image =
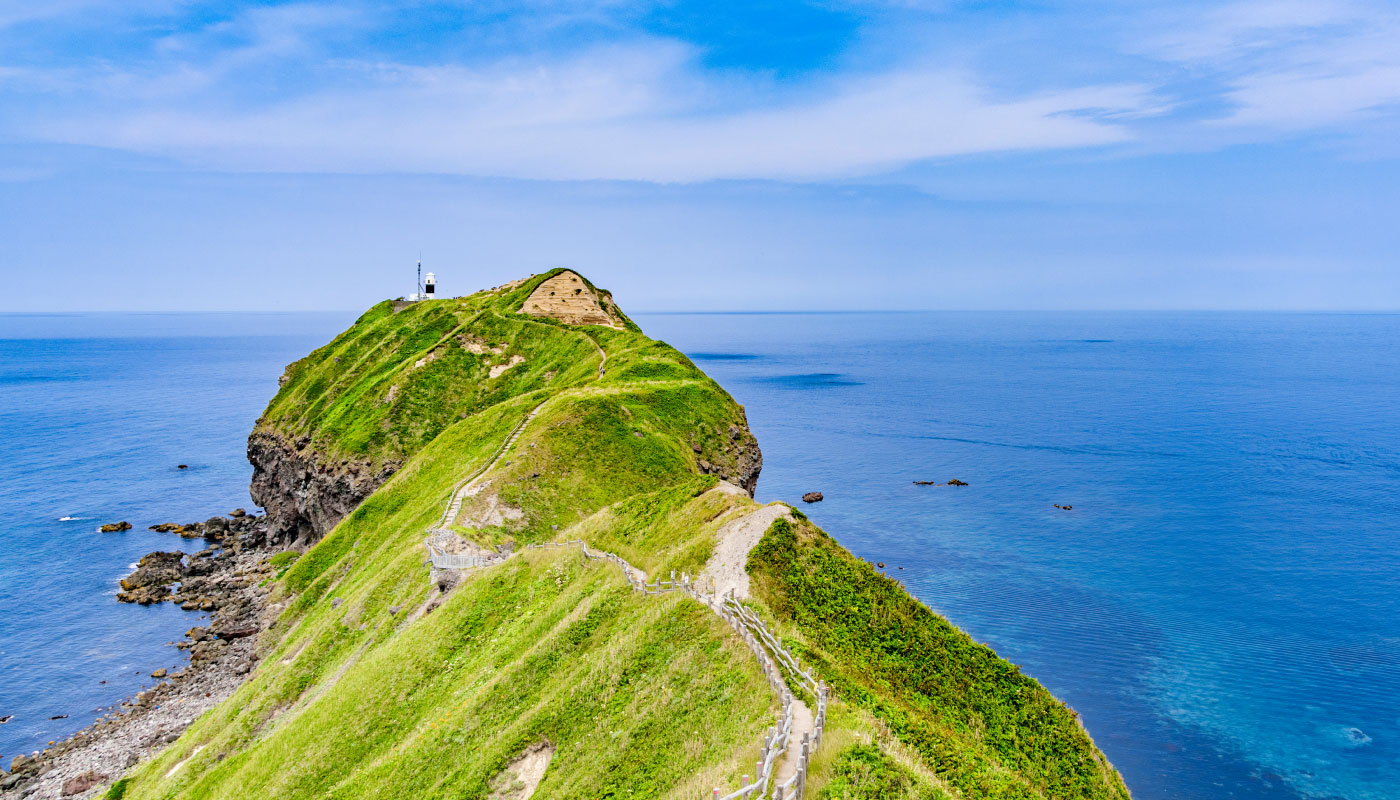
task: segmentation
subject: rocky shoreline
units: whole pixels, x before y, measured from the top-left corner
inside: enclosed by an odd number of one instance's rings
[[[212,546],[192,555],[160,551],[143,556],[135,572],[123,579],[119,601],[146,604],[171,601],[186,609],[213,612],[210,625],[192,627],[176,646],[190,652],[189,666],[176,672],[156,671],[157,684],[122,703],[120,709],[102,717],[87,728],[35,755],[15,756],[8,772],[0,771],[0,798],[34,800],[97,796],[131,768],[175,740],[199,715],[231,695],[258,663],[257,637],[273,620],[266,603],[268,579],[276,573],[268,559],[279,549],[268,544],[266,518],[246,515],[239,511],[229,518],[216,517],[202,524],[151,526],[189,538],[204,537]]]

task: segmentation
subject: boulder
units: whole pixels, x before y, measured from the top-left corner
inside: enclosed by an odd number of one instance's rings
[[[63,783],[61,790],[63,796],[82,794],[87,792],[96,787],[104,784],[108,781],[108,777],[94,771],[89,771],[69,779]]]
[[[947,485],[952,486],[965,486],[970,485],[963,481],[957,479],[953,479],[948,481]]]
[[[120,602],[147,605],[159,603],[170,598],[171,590],[168,586],[142,586],[127,591],[119,592],[116,599]]]
[[[229,532],[229,525],[227,519],[217,516],[209,519],[203,524],[203,534],[205,538],[217,540],[223,538]]]
[[[804,503],[811,503],[820,502],[824,499],[824,495],[820,492],[808,492],[801,497]]]
[[[155,679],[161,679],[166,677],[168,673],[167,668],[159,668],[151,673],[151,677]]]
[[[157,551],[148,554],[139,561],[137,569],[120,581],[122,590],[130,591],[145,587],[166,586],[182,579],[182,562],[184,557],[182,553]]]
[[[99,530],[102,532],[121,532],[131,530],[132,526],[129,522],[121,521],[121,522],[102,525]]]
[[[229,516],[235,518],[240,518],[245,517],[247,513],[245,509],[241,508],[237,508],[230,512]]]

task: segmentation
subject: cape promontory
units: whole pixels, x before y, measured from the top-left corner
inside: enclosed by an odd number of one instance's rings
[[[1127,798],[1127,789],[1073,713],[1030,677],[935,614],[873,565],[855,557],[793,507],[751,498],[763,460],[740,405],[678,350],[644,335],[607,293],[572,271],[556,270],[462,298],[378,303],[331,342],[291,365],[249,440],[254,496],[267,510],[267,536],[288,552],[267,579],[268,611],[256,636],[256,664],[241,687],[108,791],[129,798],[709,798],[721,795],[849,798]]]

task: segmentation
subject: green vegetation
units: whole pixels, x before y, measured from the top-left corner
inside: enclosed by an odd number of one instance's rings
[[[874,744],[855,744],[844,750],[833,765],[832,777],[817,796],[819,800],[942,800],[948,797],[946,793],[922,780],[911,770],[901,765]]]
[[[459,482],[487,465],[512,430],[535,411],[511,449],[494,462],[451,526],[486,547],[575,538],[614,552],[653,575],[701,569],[714,553],[717,530],[758,506],[700,471],[701,461],[734,473],[748,436],[742,409],[684,356],[625,322],[625,328],[575,327],[514,313],[547,273],[508,289],[409,306],[377,305],[329,345],[296,363],[258,425],[327,458],[402,464],[389,480],[305,554],[276,554],[272,600],[283,610],[259,644],[261,661],[246,684],[120,785],[129,798],[488,798],[507,764],[528,747],[548,741],[556,750],[534,798],[698,798],[752,773],[761,733],[772,722],[776,702],[750,653],[714,614],[682,595],[646,596],[631,592],[615,564],[583,558],[576,549],[525,550],[497,567],[470,572],[446,595],[429,581],[423,542]],[[814,761],[808,790],[829,798],[1126,797],[1120,782],[1067,710],[1041,688],[847,553],[794,511],[795,524],[779,521],[750,555],[758,608],[835,689],[825,745]]]
[[[778,618],[792,623],[801,635],[804,653],[842,698],[872,712],[903,742],[918,752],[937,775],[967,798],[1127,798],[1121,779],[1094,746],[1074,714],[1035,681],[911,597],[901,585],[855,557],[810,522],[777,520],[750,554],[748,567],[760,597]]]
[[[301,555],[299,552],[292,550],[279,552],[268,559],[268,563],[276,570],[276,577],[280,578],[286,571]]]

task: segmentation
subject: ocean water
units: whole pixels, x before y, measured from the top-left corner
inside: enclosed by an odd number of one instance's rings
[[[0,513],[0,718],[0,764],[87,726],[103,710],[153,683],[149,673],[188,661],[171,643],[208,617],[166,605],[143,607],[116,603],[117,581],[142,554],[159,549],[192,552],[203,544],[145,530],[155,523],[200,521],[238,507],[252,508],[247,489],[251,473],[243,449],[252,424],[273,394],[284,366],[324,343],[355,319],[353,314],[76,315],[0,314]],[[128,520],[135,528],[125,533],[97,533],[100,523]]]
[[[1396,315],[920,313],[916,314],[638,315],[645,330],[686,352],[743,403],[766,458],[757,498],[799,503],[804,491],[822,491],[826,499],[803,510],[860,557],[883,562],[918,597],[1034,676],[1076,710],[1138,798],[1340,798],[1376,800],[1400,798],[1400,316]],[[911,481],[955,479],[969,487],[915,486]]]
[[[1400,798],[1400,346],[1400,315],[927,313],[913,314],[633,315],[648,333],[681,348],[744,403],[766,458],[757,496],[797,503],[803,491],[822,491],[827,499],[803,510],[858,555],[884,562],[917,596],[1033,675],[1076,709],[1138,798]],[[230,315],[218,316],[0,316],[0,430],[8,447],[0,466],[0,717],[0,752],[5,759],[86,725],[100,708],[135,692],[154,668],[182,663],[169,644],[201,616],[165,606],[143,609],[114,602],[115,582],[143,552],[199,545],[144,529],[159,521],[191,521],[248,504],[244,439],[286,364],[328,340],[355,315]],[[97,523],[124,519],[137,527],[126,534],[95,534]],[[910,481],[953,479],[968,487],[914,486]]]

